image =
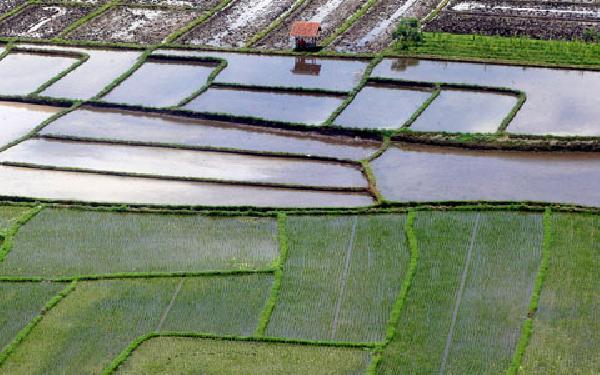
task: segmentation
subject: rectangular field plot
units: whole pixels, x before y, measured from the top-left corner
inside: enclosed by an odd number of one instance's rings
[[[177,56],[222,58],[227,60],[227,67],[216,77],[215,82],[224,83],[235,83],[247,85],[278,87],[296,87],[320,89],[336,91],[351,91],[360,81],[368,64],[366,60],[358,60],[323,58],[300,56],[278,56],[208,51],[164,50],[157,50],[152,54],[158,56]]]
[[[2,372],[13,374],[98,374],[135,339],[142,335],[161,330],[163,322],[170,317],[170,310],[176,310],[181,303],[191,306],[204,304],[211,305],[214,310],[210,315],[187,316],[181,314],[182,319],[192,319],[205,322],[200,328],[212,327],[221,330],[225,321],[242,315],[242,322],[250,322],[255,325],[264,303],[261,299],[269,293],[270,285],[264,285],[269,276],[238,276],[230,278],[232,284],[225,295],[219,295],[216,300],[207,300],[196,295],[192,301],[182,301],[177,292],[186,288],[186,284],[195,282],[196,278],[148,279],[144,280],[79,282],[77,288],[48,313],[8,358],[1,368]],[[232,330],[227,334],[240,335],[240,331]],[[248,306],[260,306],[255,312]],[[197,310],[189,309],[188,314],[195,314]]]
[[[600,267],[600,216],[590,216],[570,214],[554,214],[552,224],[553,236],[549,265],[544,282],[537,312],[533,322],[533,333],[524,357],[521,374],[596,374],[600,372],[600,358],[597,351],[600,346],[600,279],[597,274]]]
[[[510,365],[528,309],[535,278],[540,264],[543,233],[542,216],[537,214],[494,212],[424,212],[416,214],[415,229],[420,256],[417,270],[393,340],[386,349],[379,371],[383,374],[418,373],[480,374],[503,374]]]
[[[144,342],[118,370],[118,374],[179,373],[236,374],[243,375],[266,374],[295,374],[299,375],[312,374],[337,374],[341,375],[365,373],[370,357],[368,351],[362,349],[312,346],[244,341],[233,341],[214,339],[171,337],[157,337]]]
[[[336,97],[320,95],[311,95],[294,93],[262,92],[247,90],[237,90],[226,88],[211,88],[183,108],[194,111],[214,113],[226,113],[234,116],[253,117],[276,121],[299,123],[310,125],[321,125],[335,110],[343,101],[343,97]]]
[[[504,95],[492,93],[457,90],[443,90],[440,94],[417,120],[411,125],[410,130],[418,131],[464,133],[494,133],[498,130],[504,119],[516,104],[516,97],[509,95]]]
[[[214,218],[210,217],[98,212],[58,209],[47,209],[40,213],[19,230],[11,251],[0,265],[0,275],[45,276],[49,277],[124,273],[129,272],[194,272],[214,270],[269,269],[278,255],[277,230],[274,218]]]
[[[366,187],[367,183],[361,172],[356,166],[330,162],[296,160],[276,157],[264,157],[221,152],[210,152],[153,147],[142,147],[118,145],[105,145],[82,142],[31,140],[15,146],[0,154],[0,160],[66,168],[83,168],[88,170],[146,174],[150,175],[209,179],[222,181],[271,183],[282,184],[325,187]]]
[[[405,239],[405,215],[382,215],[377,216],[335,217],[289,217],[287,225],[289,253],[284,269],[281,291],[267,330],[267,336],[286,337],[304,339],[366,342],[383,340],[392,308],[395,302],[408,265],[409,255]]]
[[[31,207],[21,206],[0,206],[0,234],[2,231],[7,229],[17,221],[17,219],[31,209]],[[2,242],[0,239],[0,244]]]
[[[594,206],[600,205],[600,194],[598,187],[600,180],[600,159],[597,153],[508,152],[492,151],[461,150],[457,148],[418,146],[406,144],[397,144],[372,163],[378,186],[386,199],[396,201],[472,201],[476,200],[558,202]]]
[[[14,37],[43,38],[49,38],[56,37],[71,24],[94,9],[90,6],[78,6],[40,5],[33,5],[27,7],[22,11],[0,23],[0,35]]]
[[[76,58],[56,55],[23,53],[10,53],[0,61],[0,88],[0,95],[26,95],[35,91],[46,82],[65,70],[77,61]]]
[[[45,120],[49,118],[64,108],[52,107],[25,103],[0,101],[0,148],[26,135]]]
[[[321,26],[321,40],[327,38],[331,35],[351,16],[362,6],[366,3],[366,0],[312,0],[306,2],[299,7],[289,16],[275,29],[257,43],[254,47],[273,49],[289,49],[293,47],[289,36],[291,28],[294,22],[301,21],[320,22]]]
[[[363,139],[356,140],[352,137],[327,136],[305,131],[294,131],[272,128],[258,127],[242,124],[205,120],[129,111],[122,111],[89,107],[83,107],[56,120],[42,130],[41,134],[56,137],[73,137],[95,140],[106,139],[133,142],[144,142],[233,149],[252,151],[260,151],[331,157],[340,159],[361,160],[376,152],[380,145],[380,142]]]
[[[215,64],[169,61],[147,61],[139,69],[102,99],[103,101],[155,107],[167,107],[174,106],[206,84],[207,78],[215,67]]]
[[[43,198],[55,200],[79,200],[77,201],[161,205],[238,206],[280,207],[358,207],[371,205],[373,201],[369,195],[349,193],[312,191],[217,184],[195,182],[169,181],[145,178],[136,178],[61,171],[51,171],[27,168],[0,166],[0,192],[5,196]]]
[[[0,284],[0,351],[13,340],[20,330],[24,328],[28,323],[32,319],[40,313],[46,302],[58,293],[65,285],[58,283],[6,283],[4,282]]]
[[[184,44],[202,45],[222,47],[243,47],[248,39],[268,26],[279,16],[287,10],[294,4],[294,0],[280,0],[276,1],[268,0],[233,0],[230,4],[203,23],[179,39]]]
[[[69,39],[86,40],[93,40],[109,42],[159,43],[163,41],[168,35],[180,29],[199,16],[202,13],[194,10],[142,8],[119,6],[113,8],[80,27],[68,35]]]
[[[336,125],[344,127],[355,128],[384,129],[397,129],[403,126],[404,124],[431,94],[431,90],[412,88],[402,88],[370,86],[366,86],[360,91],[356,97],[335,121]]]

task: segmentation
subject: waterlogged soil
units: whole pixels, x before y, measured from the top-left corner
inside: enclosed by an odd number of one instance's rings
[[[108,139],[121,141],[175,144],[188,146],[207,147],[299,154],[354,160],[361,160],[376,152],[381,142],[345,137],[326,136],[310,132],[293,131],[271,128],[264,128],[226,122],[220,122],[136,112],[85,107],[82,109],[74,111],[53,122],[42,130],[41,134],[56,137],[75,137],[89,139]]]
[[[453,148],[433,147],[399,144],[392,147],[372,163],[378,187],[387,200],[396,201],[471,201],[475,200],[498,201],[528,201],[576,204],[588,206],[600,206],[600,153],[556,153],[496,152],[470,151]]]
[[[329,48],[336,51],[353,52],[365,52],[380,51],[389,45],[393,40],[392,34],[401,18],[416,15],[414,10],[418,5],[418,0],[382,0],[377,2],[371,7],[367,13],[356,22],[345,32],[336,39]]]
[[[227,65],[216,78],[214,82],[277,87],[293,87],[312,88],[337,91],[351,91],[360,81],[368,64],[367,61],[343,59],[334,59],[299,56],[275,56],[207,51],[163,50],[155,51],[155,55],[164,55],[198,57],[207,57],[222,58],[227,60]]]
[[[264,38],[254,45],[256,48],[279,49],[289,49],[294,47],[290,39],[289,33],[294,22],[299,21],[321,22],[321,38],[324,39],[331,35],[351,16],[365,4],[367,0],[311,0],[307,1],[286,18],[281,25],[272,31]]]
[[[270,183],[326,187],[366,187],[367,183],[360,170],[354,166],[330,162],[308,161],[271,157],[252,156],[229,153],[196,151],[149,147],[140,147],[48,140],[29,140],[0,153],[0,160],[6,162],[31,164],[56,167],[143,174],[159,176],[197,178],[228,181]]]
[[[75,201],[163,205],[235,206],[282,207],[351,207],[370,206],[373,202],[369,195],[343,193],[306,191],[298,190],[252,187],[234,186],[222,184],[171,181],[143,178],[122,177],[72,172],[50,171],[35,169],[0,166],[0,195],[43,199]]]
[[[329,116],[342,103],[343,99],[339,97],[300,94],[296,93],[264,92],[245,90],[237,90],[221,88],[211,88],[184,107],[193,111],[230,114],[234,116],[245,116],[261,118],[268,120],[298,123],[309,125],[319,125],[326,121]]]
[[[0,101],[0,148],[26,135],[45,120],[61,110],[62,108],[53,107],[14,102],[6,102]]]
[[[129,8],[125,7],[116,7],[102,14],[68,35],[69,39],[86,40],[92,40],[108,42],[158,43],[162,41],[168,36],[201,15],[201,12],[194,10]]]
[[[15,15],[0,23],[0,35],[12,37],[49,38],[57,36],[71,24],[92,11],[93,7],[80,6],[72,7],[48,5],[33,5],[27,7],[22,11]]]
[[[457,83],[497,87],[505,87],[525,91],[527,100],[508,127],[507,131],[511,133],[524,134],[565,136],[569,135],[584,136],[600,136],[600,95],[600,72],[591,71],[512,66],[403,58],[399,59],[386,59],[374,69],[373,76],[394,78],[413,81]]]
[[[7,12],[20,5],[24,4],[27,0],[3,0],[0,4],[0,14]]]
[[[150,61],[145,63],[133,74],[102,99],[109,102],[132,104],[153,107],[168,107],[176,105],[206,84],[208,77],[215,68],[214,64],[170,61]]]
[[[432,92],[430,89],[382,87],[374,86],[366,86],[360,91],[356,97],[335,121],[336,125],[349,128],[388,129],[397,129],[403,126],[406,121],[409,120],[413,113],[431,96]]]
[[[179,40],[185,44],[202,45],[221,47],[243,47],[252,36],[269,26],[274,20],[286,11],[294,4],[295,0],[233,0],[228,6],[200,25],[185,35]]]
[[[443,90],[430,106],[419,117],[411,126],[410,129],[416,131],[475,133],[492,133],[496,132],[505,118],[517,102],[517,97],[510,95],[504,95],[486,92],[479,92],[459,90]]]
[[[37,90],[40,86],[68,68],[77,61],[77,59],[58,55],[23,53],[10,53],[0,61],[0,95],[27,95]]]

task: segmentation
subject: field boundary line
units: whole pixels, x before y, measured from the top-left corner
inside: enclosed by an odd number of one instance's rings
[[[340,286],[337,294],[337,298],[335,306],[334,315],[333,321],[332,321],[330,337],[332,339],[334,338],[337,332],[337,327],[342,304],[344,299],[347,285],[349,272],[351,264],[352,256],[354,247],[354,243],[356,238],[356,233],[358,222],[357,216],[354,216],[352,222],[351,234],[344,259],[344,267],[340,276]]]
[[[45,208],[45,205],[42,204],[34,207],[22,214],[9,229],[0,236],[0,240],[3,236],[3,239],[0,248],[0,265],[12,249],[13,245],[13,241],[21,227],[22,227],[35,217],[35,216]]]
[[[543,228],[544,233],[542,247],[542,257],[535,281],[528,310],[527,317],[523,324],[517,346],[514,353],[510,367],[506,371],[506,375],[516,375],[519,371],[527,348],[533,333],[533,319],[536,314],[550,260],[550,254],[553,238],[552,209],[548,206],[544,212],[543,221]]]
[[[181,29],[176,30],[170,34],[163,40],[161,44],[168,44],[172,43],[205,22],[219,12],[229,5],[234,0],[223,0],[209,10],[204,12],[198,17],[182,27]]]
[[[16,15],[28,7],[37,4],[37,0],[29,0],[19,5],[12,9],[8,10],[4,13],[0,13],[0,22],[4,22],[3,21]]]
[[[457,318],[468,275],[472,258],[473,249],[475,244],[481,218],[481,213],[478,211],[475,221],[471,236],[463,270],[460,281],[459,288],[456,295],[455,304],[449,329],[439,371],[440,375],[445,374],[446,366],[452,341]]]
[[[182,277],[177,285],[172,297],[168,305],[160,318],[159,322],[155,330],[156,332],[160,332],[164,323],[178,296],[180,292],[184,282],[184,277],[183,279]]]
[[[255,332],[255,336],[261,337],[265,336],[267,328],[277,304],[281,290],[283,279],[283,275],[284,269],[288,256],[287,218],[287,214],[281,212],[277,214],[277,221],[279,245],[280,253],[275,265],[274,279],[269,298],[266,303],[265,307],[260,316]]]
[[[516,90],[519,92],[517,96],[517,101],[510,111],[503,119],[498,129],[497,133],[501,134],[505,133],[508,127],[512,122],[527,100],[527,96],[526,92],[521,90]]]
[[[115,1],[110,1],[103,5],[98,6],[96,9],[89,13],[76,20],[65,28],[63,31],[61,31],[57,37],[52,39],[61,40],[66,37],[70,33],[86,24],[90,22],[94,19],[109,11],[111,9],[117,6],[122,5],[123,1],[117,0]]]
[[[405,129],[409,129],[418,119],[431,105],[439,96],[441,93],[441,86],[435,83],[434,89],[431,94],[412,114],[409,119],[405,121],[405,123],[396,131],[399,132]]]
[[[48,312],[52,310],[59,302],[70,294],[76,287],[76,283],[74,280],[65,288],[47,302],[42,309],[40,313],[29,322],[24,328],[20,330],[16,337],[6,346],[3,349],[0,353],[0,369],[8,358],[16,349],[22,341],[26,339],[30,332],[32,331]]]
[[[248,39],[244,45],[244,48],[250,48],[263,39],[268,36],[271,32],[277,28],[290,16],[299,8],[311,0],[296,0],[289,9],[284,12],[279,16],[265,28],[261,30],[257,33]]]
[[[323,49],[327,48],[339,37],[347,31],[353,26],[355,22],[364,16],[379,0],[367,0],[363,5],[348,18],[329,36],[322,41],[322,45]]]
[[[218,76],[228,65],[228,61],[223,58],[216,58],[220,61],[217,66],[208,76],[206,82],[202,87],[195,91],[187,97],[178,102],[173,108],[183,107],[191,102],[198,97],[204,93],[211,87]]]
[[[80,56],[77,61],[70,66],[66,69],[56,75],[40,85],[37,89],[27,96],[39,96],[45,90],[69,74],[74,71],[90,59],[90,54],[79,52],[74,53]],[[61,51],[56,51],[57,56],[61,54]]]

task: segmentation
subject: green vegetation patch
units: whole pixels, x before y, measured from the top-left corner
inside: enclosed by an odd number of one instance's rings
[[[165,327],[172,329],[182,329],[197,328],[228,333],[233,335],[243,333],[235,330],[241,325],[252,323],[244,332],[254,329],[260,311],[253,312],[245,305],[256,306],[256,300],[268,295],[268,289],[260,278],[271,278],[267,276],[252,275],[231,277],[231,286],[225,290],[228,294],[207,293],[209,297],[217,300],[209,300],[203,295],[192,295],[186,292],[190,287],[186,284],[199,282],[198,278],[157,278],[141,280],[80,282],[75,290],[46,315],[7,359],[0,372],[14,374],[87,374],[100,373],[120,353],[139,336],[160,330]],[[216,285],[210,285],[211,279],[204,280],[206,289],[220,290],[218,284],[224,282],[217,277]],[[254,313],[253,317],[241,317],[243,311]],[[202,309],[195,308],[201,304],[208,306],[204,316]],[[232,322],[223,322],[238,318],[238,327]],[[240,287],[236,290],[232,287],[234,283]],[[189,318],[193,323],[182,321]],[[224,327],[229,327],[232,331],[227,331]],[[266,290],[255,291],[261,287]]]
[[[600,357],[597,352],[600,345],[600,280],[597,273],[600,268],[600,216],[565,214],[553,214],[553,237],[548,271],[544,282],[537,312],[533,321],[533,333],[525,355],[520,374],[600,374]]]
[[[331,340],[361,342],[384,341],[387,324],[407,269],[409,257],[404,227],[406,215],[374,215],[372,216],[302,217],[288,216],[287,229],[289,250],[287,260],[283,268],[283,277],[279,300],[275,307],[266,334],[272,336],[317,340]]]
[[[0,283],[0,352],[17,335],[20,330],[26,326],[28,322],[40,313],[45,303],[64,288],[64,285],[57,283]]]
[[[249,374],[364,374],[369,361],[369,352],[363,349],[351,348],[327,347],[273,343],[231,341],[215,339],[168,337],[158,337],[144,342],[123,365],[117,373],[126,374]]]
[[[31,210],[31,207],[17,206],[0,206],[0,234],[7,230],[16,222],[18,218],[24,214],[29,210]],[[0,236],[0,243],[2,239]]]
[[[535,279],[541,259],[543,228],[542,215],[504,212],[419,212],[415,221],[415,230],[420,257],[417,269],[405,307],[398,324],[395,337],[386,348],[379,372],[385,374],[411,373],[430,374],[496,374],[505,372],[510,365],[527,311]]]
[[[600,67],[600,44],[572,41],[535,40],[526,38],[454,34],[444,33],[422,33],[422,39],[417,43],[412,43],[408,46],[401,40],[390,50],[394,53],[413,55],[419,55],[474,59],[499,60],[511,62],[577,66]]]
[[[49,209],[42,212],[21,229],[15,239],[13,248],[0,266],[0,274],[15,276],[43,276],[48,277],[103,274],[131,272],[187,272],[217,270],[250,270],[270,268],[278,255],[276,220],[271,218],[229,218],[192,215],[184,216],[83,211],[60,209]]]

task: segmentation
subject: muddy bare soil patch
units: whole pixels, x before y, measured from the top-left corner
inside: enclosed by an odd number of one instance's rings
[[[242,47],[248,39],[268,26],[278,17],[294,4],[295,0],[234,0],[230,5],[190,32],[182,37],[181,41],[186,44],[215,46],[222,47]]]
[[[219,3],[219,0],[126,0],[125,3],[128,4],[156,5],[161,6],[184,7],[190,7],[194,8],[198,10],[207,10],[215,6]]]
[[[172,10],[118,7],[112,9],[79,28],[69,35],[69,39],[86,40],[93,40],[119,42],[155,43],[163,40],[171,33],[183,27],[201,14],[197,11],[185,10]]]
[[[94,7],[82,6],[71,7],[48,5],[49,6],[36,5],[25,8],[24,10],[0,23],[0,35],[14,37],[50,38],[57,36],[71,24],[91,11]]]
[[[258,42],[255,47],[264,48],[284,49],[290,47],[290,41],[289,34],[292,24],[297,21],[312,21],[321,23],[322,31],[322,38],[326,38],[332,34],[340,25],[364,4],[367,0],[315,0],[308,1],[301,6],[288,17],[285,20],[279,27],[272,31],[269,35]]]
[[[590,4],[537,1],[481,1],[479,2],[459,2],[448,5],[437,18],[427,24],[425,30],[468,34],[473,33],[488,35],[513,36],[526,36],[544,39],[564,39],[568,40],[585,38],[586,30],[593,30],[600,33],[600,4]]]
[[[409,0],[381,0],[374,5],[364,16],[359,19],[343,34],[333,42],[331,48],[337,51],[356,52],[363,52],[378,51],[383,49],[391,43],[393,39],[392,34],[400,18],[405,17],[414,16],[418,14],[426,14],[435,7],[435,3],[431,4],[429,1]]]
[[[0,1],[0,15],[3,13],[8,11],[15,7],[20,5],[26,2],[26,0],[2,0],[4,1]]]

